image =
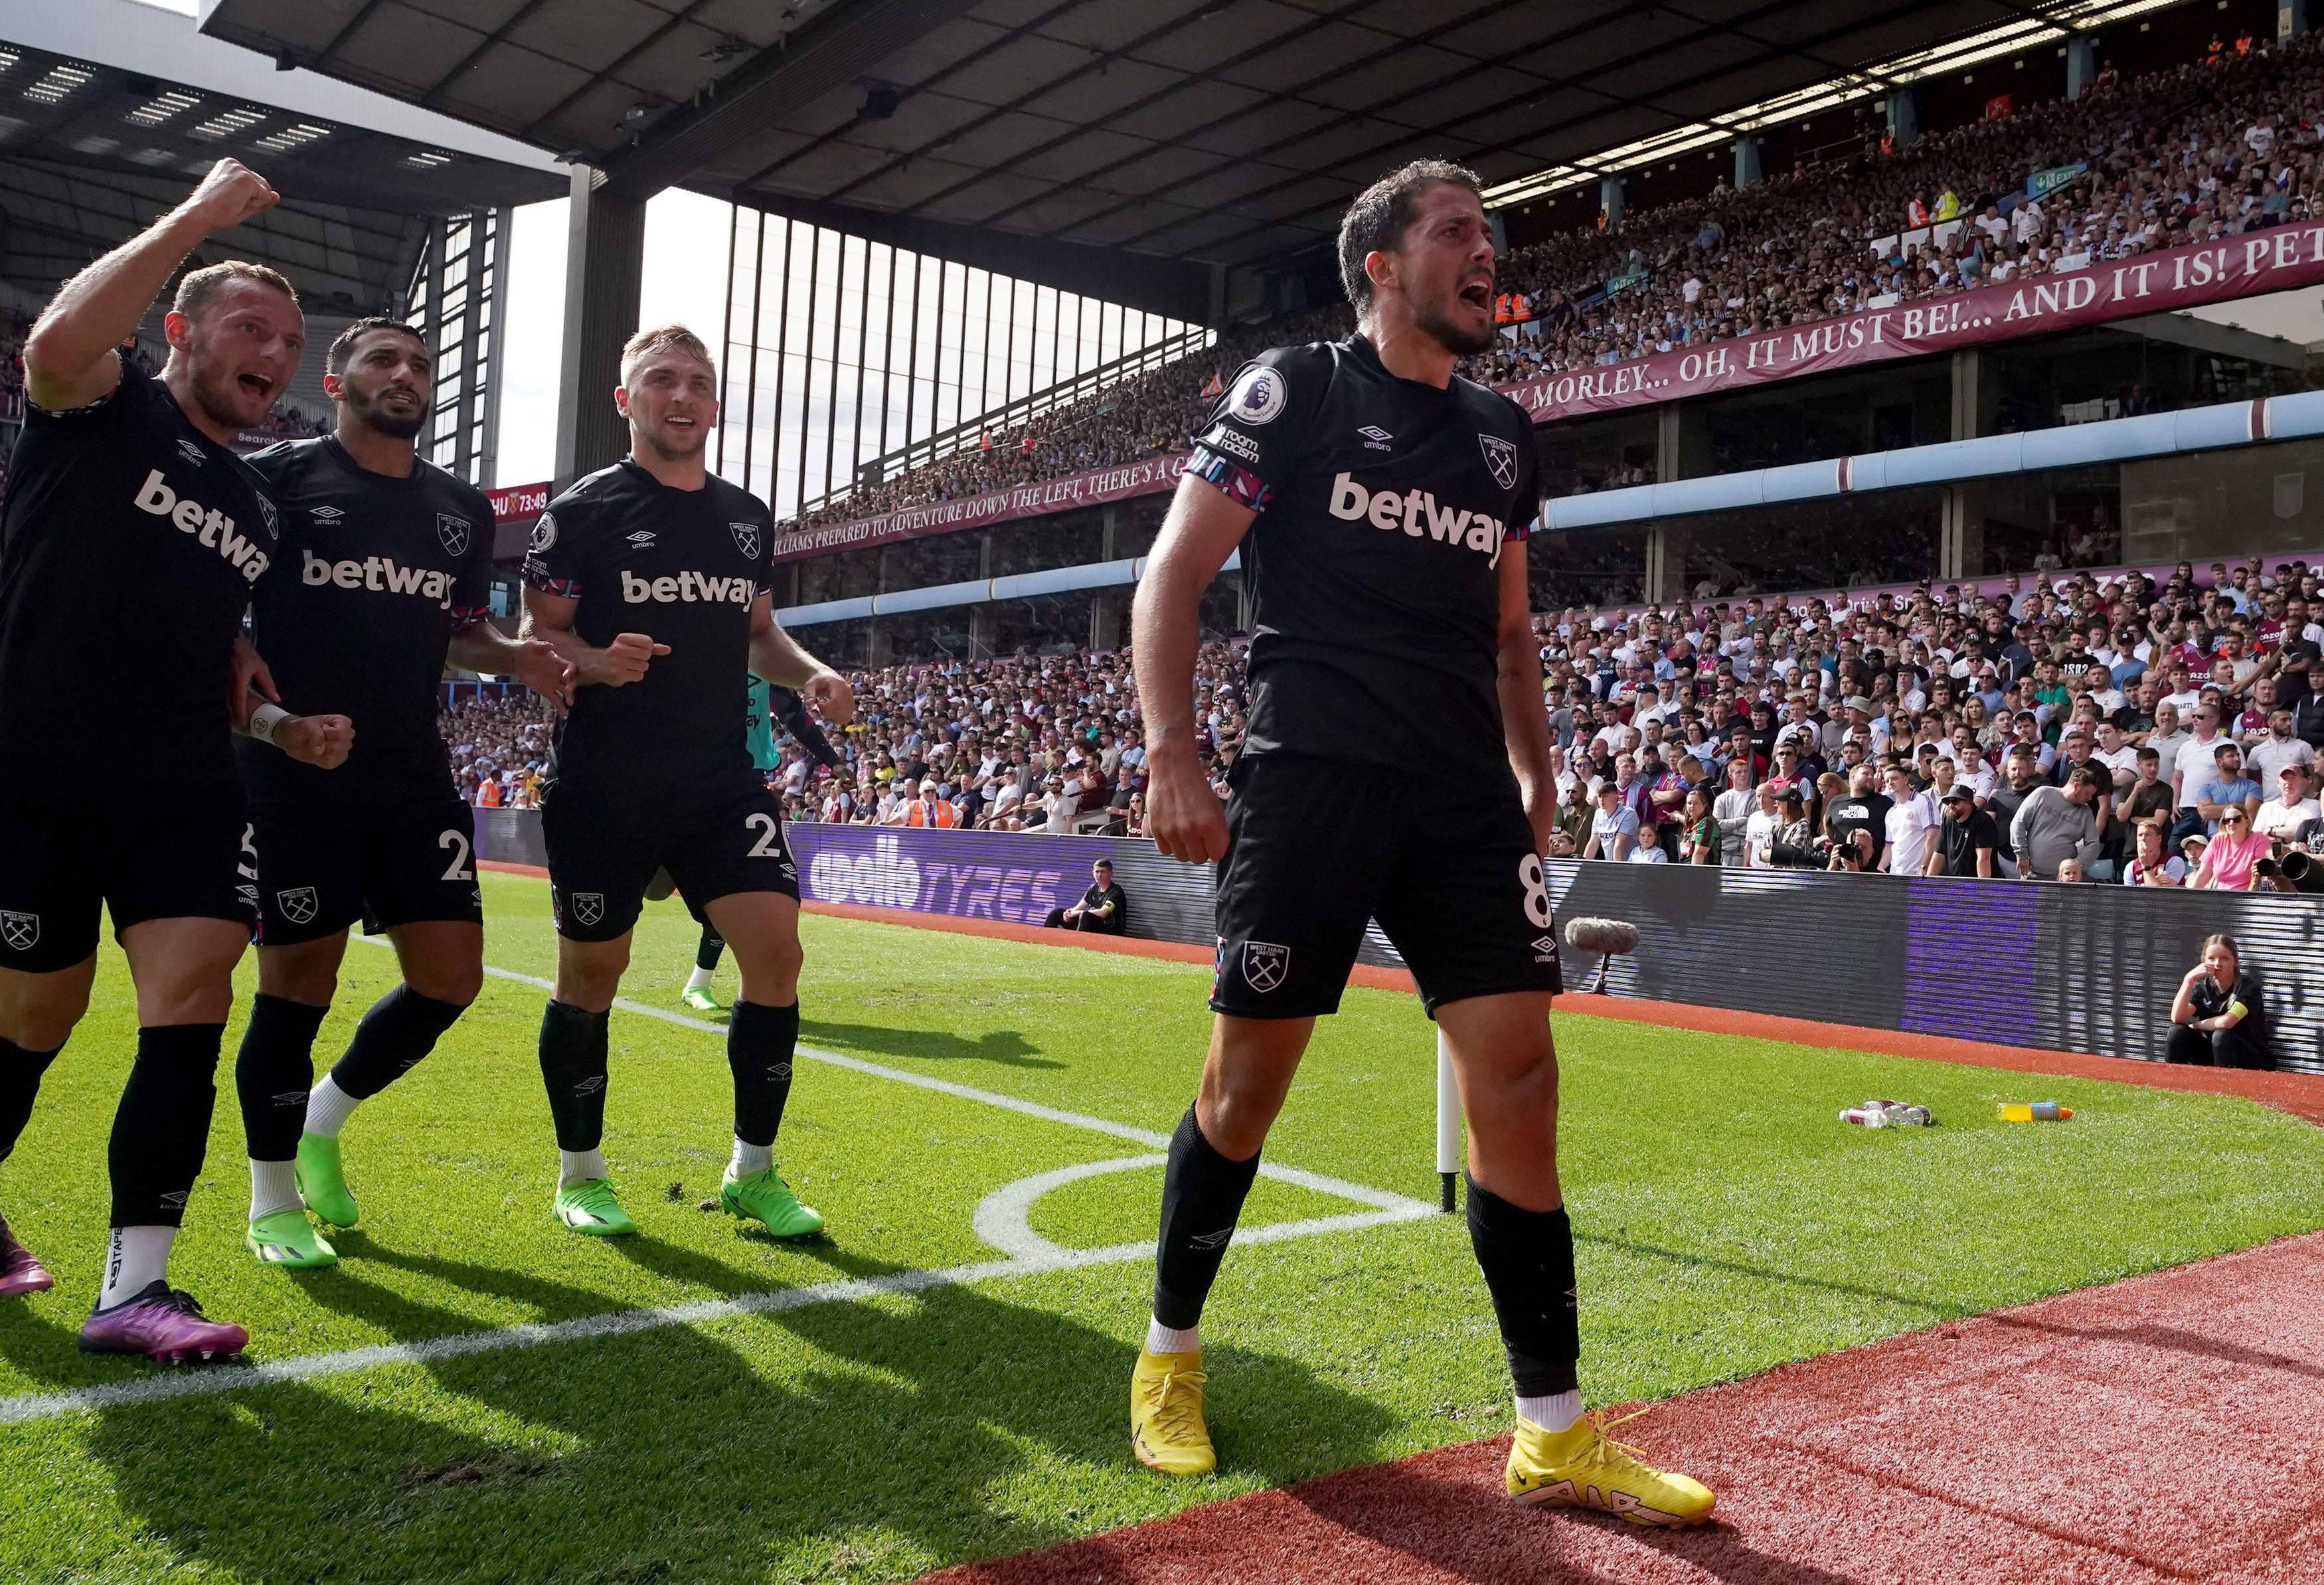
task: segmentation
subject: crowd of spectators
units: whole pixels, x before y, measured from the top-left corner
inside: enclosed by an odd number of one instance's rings
[[[1931,587],[1852,602],[1752,596],[1609,617],[1585,608],[1537,617],[1557,751],[1559,815],[1554,853],[1609,860],[2252,889],[2292,889],[2292,872],[2324,862],[2319,751],[2324,749],[2324,597],[2317,568],[2259,558],[2200,577],[2184,562],[2169,579],[2075,573]]]
[[[1466,375],[1497,386],[2163,250],[2308,218],[2318,203],[2324,134],[2324,45],[2312,34],[2282,48],[2216,46],[2200,60],[2123,81],[2108,63],[2080,98],[2031,105],[1895,148],[1862,111],[1860,140],[1840,157],[1591,228],[1568,230],[1514,251],[1500,263],[1501,314],[1510,322],[1497,349],[1463,362]],[[1185,450],[1225,376],[1261,348],[1342,336],[1353,327],[1352,310],[1342,305],[1227,330],[1216,346],[982,438],[982,444],[825,504],[802,521],[808,526],[841,521]],[[2057,185],[2031,197],[2029,178],[2078,168]]]
[[[1606,613],[1590,606],[1536,615],[1558,791],[1554,857],[2283,890],[2306,862],[2324,882],[2324,592],[2318,567],[2255,558],[2203,575],[2183,562],[2168,579],[2070,571],[1847,598],[1754,596]],[[1085,652],[897,665],[856,675],[857,720],[829,733],[835,765],[787,736],[770,779],[793,822],[1139,835],[1146,830],[1143,725],[1125,653]],[[541,700],[514,694],[447,705],[441,723],[464,797],[489,806],[536,804],[554,717]],[[1242,644],[1204,646],[1196,668],[1197,745],[1220,796],[1244,734]]]

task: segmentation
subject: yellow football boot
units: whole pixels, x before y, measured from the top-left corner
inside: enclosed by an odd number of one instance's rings
[[[1172,1476],[1193,1476],[1215,1470],[1216,1455],[1204,1419],[1204,1389],[1207,1378],[1200,1368],[1200,1352],[1157,1355],[1141,1350],[1131,1380],[1130,1437],[1134,1455],[1146,1466]]]
[[[1717,1499],[1711,1490],[1687,1476],[1656,1470],[1640,1461],[1637,1450],[1615,1442],[1604,1433],[1610,1423],[1586,1415],[1563,1432],[1548,1432],[1519,1416],[1505,1471],[1506,1487],[1511,1501],[1550,1507],[1587,1507],[1618,1515],[1636,1525],[1683,1528],[1708,1518]]]

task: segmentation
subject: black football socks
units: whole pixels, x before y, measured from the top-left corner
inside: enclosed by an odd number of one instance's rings
[[[733,1004],[727,1038],[727,1054],[734,1087],[734,1133],[737,1147],[735,1165],[739,1175],[771,1166],[771,1148],[779,1128],[792,1083],[794,1059],[799,1027],[799,1005],[776,1007],[738,1000]]]
[[[552,999],[545,1006],[540,1037],[540,1060],[560,1151],[568,1156],[595,1155],[602,1142],[608,1071],[607,1053],[609,1012],[591,1013]]]
[[[5,1162],[12,1153],[32,1114],[42,1077],[62,1048],[33,1052],[0,1038],[0,1162]]]
[[[1218,1272],[1259,1164],[1259,1153],[1241,1162],[1230,1160],[1216,1150],[1203,1134],[1191,1105],[1170,1139],[1163,1194],[1153,1313],[1157,1329],[1149,1334],[1149,1347],[1166,1332],[1192,1333],[1198,1324],[1203,1306]],[[1152,1349],[1157,1352],[1192,1351],[1187,1348]]]
[[[1471,1177],[1467,1184],[1467,1219],[1474,1253],[1489,1291],[1520,1405],[1576,1394],[1580,1347],[1573,1249],[1570,1221],[1564,1210],[1534,1212],[1522,1209],[1480,1187]]]
[[[328,1009],[261,992],[254,997],[249,1020],[238,1050],[235,1078],[250,1159],[255,1162],[286,1163],[292,1162],[304,1125],[312,1075],[311,1048]]]
[[[364,1016],[347,1049],[330,1072],[329,1082],[346,1097],[359,1101],[377,1093],[422,1060],[466,1010],[466,1006],[426,996],[401,983],[380,999]]]
[[[215,1101],[214,1080],[225,1025],[213,1023],[141,1028],[135,1060],[118,1108],[107,1153],[112,1194],[111,1223],[115,1229],[180,1225],[189,1193],[203,1166]]]

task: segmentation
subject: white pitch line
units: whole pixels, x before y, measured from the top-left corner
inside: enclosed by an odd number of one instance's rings
[[[1066,1249],[1032,1233],[1028,1218],[1031,1204],[1048,1190],[1084,1177],[1161,1165],[1167,1157],[1151,1156],[1064,1167],[1005,1184],[981,1202],[973,1222],[977,1234],[1010,1253],[1008,1258],[946,1268],[910,1270],[675,1306],[605,1313],[552,1323],[521,1325],[288,1359],[260,1365],[213,1367],[83,1388],[0,1398],[0,1426],[327,1378],[397,1365],[430,1365],[485,1353],[701,1324],[733,1316],[777,1313],[821,1304],[854,1302],[886,1295],[922,1292],[969,1283],[1148,1260],[1154,1251],[1148,1241],[1086,1250]],[[1260,1175],[1377,1208],[1371,1212],[1268,1225],[1235,1233],[1237,1245],[1277,1242],[1430,1218],[1435,1209],[1418,1200],[1296,1168],[1262,1164]],[[1154,1147],[1167,1146],[1168,1137],[1148,1130],[801,1046],[799,1056],[1059,1124]],[[621,998],[613,1004],[622,1009],[715,1035],[725,1034],[722,1026]],[[486,964],[485,973],[548,991],[549,981]]]

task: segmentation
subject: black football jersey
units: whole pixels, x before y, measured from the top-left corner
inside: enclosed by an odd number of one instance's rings
[[[261,479],[236,454],[198,431],[161,382],[124,364],[119,386],[99,403],[53,415],[32,407],[7,470],[5,508],[0,508],[0,766],[10,779],[55,775],[105,799],[152,792],[151,778],[165,778],[171,794],[235,789],[228,700],[233,645],[253,591],[277,558],[278,512]],[[89,776],[91,728],[118,722],[141,769]]]
[[[1340,342],[1269,350],[1242,367],[1198,438],[1188,469],[1256,511],[1240,563],[1256,611],[1247,668],[1250,697],[1243,755],[1293,752],[1475,785],[1475,777],[1509,778],[1498,695],[1500,557],[1506,541],[1527,537],[1538,507],[1538,465],[1530,420],[1514,401],[1455,375],[1445,390],[1391,374],[1360,334]]]
[[[646,633],[672,651],[651,661],[642,680],[622,687],[582,686],[556,733],[549,778],[556,789],[698,804],[719,802],[763,786],[746,746],[746,692],[735,679],[748,673],[751,606],[769,588],[773,521],[764,503],[715,474],[699,492],[665,486],[631,459],[582,478],[551,503],[535,528],[523,570],[530,585],[578,602],[572,628],[587,644],[603,649],[622,632]]]
[[[277,445],[248,459],[270,486],[282,518],[281,552],[254,590],[251,615],[252,640],[267,662],[285,708],[297,714],[345,714],[355,730],[348,759],[330,771],[299,763],[269,745],[244,741],[241,753],[244,784],[254,802],[316,806],[370,807],[441,800],[454,793],[447,755],[436,723],[442,675],[453,626],[488,613],[493,520],[483,492],[421,458],[404,479],[364,471],[334,437]]]

